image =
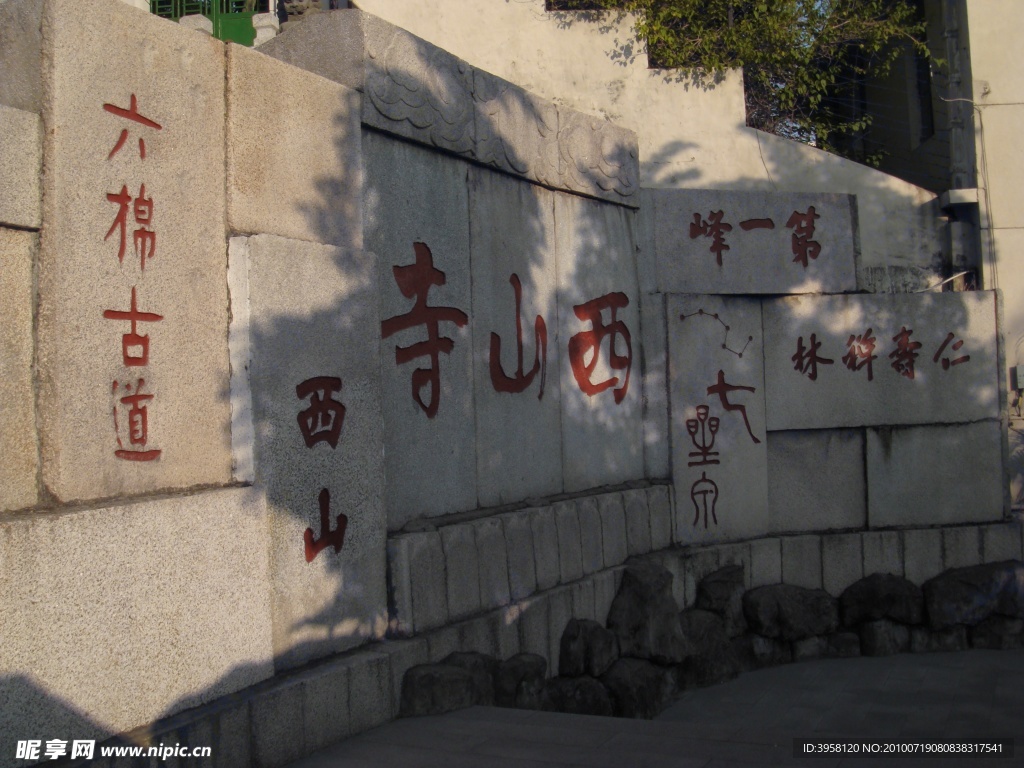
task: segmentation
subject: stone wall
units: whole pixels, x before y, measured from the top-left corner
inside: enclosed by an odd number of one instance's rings
[[[638,141],[632,132],[532,94],[376,18],[353,10],[312,15],[254,52],[107,0],[97,0],[86,19],[70,0],[0,1],[0,122],[8,151],[0,161],[0,279],[6,312],[0,354],[5,409],[0,417],[0,623],[10,629],[0,650],[0,765],[8,765],[15,740],[40,738],[214,741],[219,763],[278,765],[395,716],[404,670],[467,649],[503,658],[525,650],[551,659],[568,618],[604,619],[627,557],[666,557],[683,598],[699,571],[737,557],[756,578],[829,588],[878,566],[907,572],[983,557],[1020,557],[1020,533],[1003,519],[994,297],[989,294],[865,295],[860,199],[846,195],[640,190]]]

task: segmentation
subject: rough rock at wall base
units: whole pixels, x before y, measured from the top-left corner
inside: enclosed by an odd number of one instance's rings
[[[567,624],[560,641],[559,674],[568,677],[577,677],[583,675],[598,677],[606,671],[619,657],[617,640],[614,633],[592,620],[571,619]]]
[[[864,656],[883,656],[910,651],[910,631],[907,626],[884,619],[866,622],[861,625],[859,630],[861,651]]]
[[[415,716],[441,714],[472,706],[479,703],[472,673],[460,667],[441,664],[431,664],[412,667],[407,671],[403,680],[401,697],[400,716]]]
[[[623,573],[621,585],[609,611],[607,626],[617,637],[621,655],[672,665],[682,662],[686,650],[678,620],[678,608],[672,593],[672,574],[666,569],[650,561],[642,561],[628,565]]]
[[[661,712],[669,703],[675,691],[675,680],[671,669],[641,659],[623,658],[618,661],[601,677],[601,681],[610,693],[615,715],[619,717],[640,718],[652,718]]]
[[[1011,560],[949,570],[926,582],[922,587],[929,624],[932,629],[942,629],[957,624],[976,625],[993,613],[1015,618],[1024,618],[1024,564],[1016,560]]]
[[[499,664],[495,678],[495,706],[528,709],[543,709],[545,681],[547,669],[547,660],[538,654],[521,653],[513,656]]]
[[[545,691],[545,708],[552,711],[574,714],[584,714],[604,716],[613,716],[612,702],[608,689],[598,680],[589,676],[578,677],[556,677],[548,681]]]
[[[729,637],[734,637],[743,633],[747,627],[746,620],[743,613],[742,597],[745,589],[744,578],[744,567],[740,565],[729,565],[710,574],[702,579],[698,586],[695,607],[716,613],[723,618],[725,630]]]
[[[961,651],[968,648],[968,641],[967,628],[963,624],[941,630],[933,630],[927,627],[911,627],[911,652],[917,653],[926,652],[946,652]]]
[[[456,652],[451,654],[443,660],[442,664],[456,667],[466,670],[472,677],[475,698],[480,705],[493,706],[495,699],[495,687],[494,682],[498,668],[498,663],[494,658],[478,652]]]
[[[815,590],[784,584],[779,584],[754,588],[743,595],[743,609],[751,631],[768,638],[778,638],[789,641],[797,640],[816,635],[825,635],[834,632],[838,626],[838,605],[836,600],[823,590]]]
[[[991,616],[968,630],[971,647],[998,650],[1018,649],[1024,647],[1024,621],[1000,616]]]
[[[874,573],[850,585],[840,596],[840,607],[843,624],[851,628],[864,622],[882,619],[888,619],[910,625],[922,624],[924,613],[924,600],[921,588],[904,578],[890,574]]]

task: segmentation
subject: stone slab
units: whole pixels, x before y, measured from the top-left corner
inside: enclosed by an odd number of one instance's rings
[[[513,600],[519,600],[533,594],[537,587],[537,575],[535,562],[533,530],[530,511],[525,510],[500,516],[505,536],[508,559],[508,570],[510,597]]]
[[[582,498],[577,501],[577,512],[580,524],[582,569],[584,575],[594,574],[604,568],[604,551],[601,518],[597,497],[591,496]]]
[[[350,669],[347,664],[335,662],[315,668],[304,681],[302,707],[303,720],[304,754],[312,753],[349,736],[350,732],[349,694],[350,686]],[[395,654],[389,654],[389,658],[393,660]]]
[[[360,123],[361,95],[347,87],[281,62],[241,45],[228,45],[227,52],[227,211],[229,227],[234,234],[264,233],[351,248],[362,248],[362,181]]]
[[[551,645],[549,626],[549,601],[546,595],[534,597],[517,604],[516,621],[518,628],[520,652],[537,654],[548,660],[548,677],[553,673],[550,668],[551,662],[549,656]]]
[[[980,546],[979,527],[971,526],[964,527],[946,528],[942,530],[943,550],[943,564],[944,570],[967,567],[980,564],[982,560]]]
[[[868,576],[877,573],[891,574],[899,576],[904,573],[904,560],[899,532],[894,531],[876,532],[868,531],[861,534],[863,550],[863,559],[864,575]]]
[[[559,556],[559,544],[556,520],[552,507],[544,507],[530,511],[530,523],[532,532],[533,550],[536,572],[536,591],[543,591],[551,588],[559,583],[561,575],[561,568]]]
[[[480,599],[479,564],[473,527],[470,523],[441,527],[438,532],[440,536],[445,557],[446,587],[449,619],[453,621],[465,618],[479,611],[481,606]]]
[[[605,568],[617,566],[624,562],[629,555],[627,525],[622,497],[621,493],[609,493],[598,496],[598,506],[601,522],[603,562]]]
[[[622,494],[626,526],[627,550],[630,557],[649,553],[652,549],[651,517],[647,504],[647,492],[643,489],[626,490]]]
[[[821,557],[822,567],[822,588],[830,594],[837,597],[849,586],[864,577],[862,545],[860,533],[823,535],[821,539],[822,553]]]
[[[299,759],[304,753],[304,719],[303,715],[304,681],[298,679],[284,685],[277,686],[254,697],[250,705],[250,724],[253,765],[263,767],[286,765]]]
[[[573,584],[571,588],[572,612],[573,617],[581,620],[585,619],[596,620],[594,578],[588,577]]]
[[[867,430],[868,521],[871,527],[926,525],[999,520],[1003,513],[1003,481],[1000,427],[997,420],[967,424]]]
[[[1009,560],[1018,560],[1022,559],[1021,542],[1021,525],[1018,521],[998,524],[981,527],[983,562],[988,563]]]
[[[642,293],[641,298],[642,337],[644,352],[642,362],[643,388],[644,467],[646,477],[661,479],[671,477],[670,424],[669,411],[667,338],[665,295]]]
[[[390,658],[386,653],[364,651],[351,657],[348,662],[350,668],[349,698],[350,730],[353,735],[381,725],[393,719],[397,713],[392,707]]]
[[[14,739],[33,734],[64,738],[106,738],[253,685],[273,675],[269,557],[266,541],[267,515],[262,497],[245,487],[63,513],[7,516],[0,522],[0,585],[4,599],[0,603],[4,640],[0,652],[0,747],[6,757],[14,755]]]
[[[95,3],[87,15],[71,0],[48,0],[45,11],[48,90],[44,114],[43,230],[39,266],[38,358],[40,401],[48,405],[40,414],[43,482],[55,499],[66,502],[228,483],[232,478],[229,430],[225,215],[224,200],[224,44],[115,2]]]
[[[0,102],[0,135],[4,136],[4,151],[0,157],[0,224],[25,228],[37,228],[41,226],[41,190],[40,186],[42,162],[42,122],[38,114],[5,106]]]
[[[553,507],[553,512],[555,516],[558,540],[561,583],[566,584],[576,581],[583,576],[580,521],[577,512],[576,503],[572,501],[558,502]]]
[[[365,93],[361,120],[367,126],[474,160],[484,165],[549,186],[636,207],[638,203],[639,167],[636,135],[605,120],[556,105],[478,68],[382,19],[354,9],[314,16],[260,47],[260,51]],[[321,55],[325,47],[335,52],[331,57]]]
[[[813,589],[819,589],[823,588],[822,579],[822,556],[821,539],[817,536],[790,536],[781,538],[782,550],[782,583]]]
[[[887,295],[797,296],[764,301],[765,377],[769,430],[966,422],[999,416],[996,355],[995,293],[991,291]]]
[[[672,507],[669,486],[657,485],[647,489],[647,498],[650,517],[652,551],[659,551],[672,545]]]
[[[563,481],[566,492],[582,491],[644,477],[642,406],[641,334],[635,259],[634,213],[626,209],[570,195],[559,195],[554,199],[558,266],[558,337],[567,353],[559,371],[561,391]]]
[[[594,584],[595,618],[602,626],[606,625],[609,611],[612,603],[618,591],[618,583],[621,578],[622,565],[617,567],[604,570],[594,575],[593,580]]]
[[[686,295],[669,296],[668,307],[674,493],[677,515],[677,541],[684,544],[723,541],[764,535],[768,528],[767,439],[765,429],[765,402],[760,301],[746,298]]]
[[[734,294],[769,294],[838,293],[857,290],[856,263],[859,256],[856,203],[853,195],[707,190],[658,190],[652,194],[654,205],[653,221],[658,291],[677,293]]]
[[[247,373],[252,391],[256,487],[266,493],[270,510],[274,586],[275,650],[281,665],[290,666],[352,647],[383,634],[387,618],[380,369],[375,345],[366,345],[379,326],[377,303],[377,259],[370,254],[268,235],[249,237],[246,250],[232,248],[232,256],[247,257],[251,360]]]
[[[448,611],[445,560],[440,536],[435,530],[396,538],[408,541],[409,553],[409,565],[412,588],[413,631],[417,634],[443,625],[448,622],[449,615]]]
[[[798,430],[793,431],[769,432],[767,441],[769,530],[774,533],[782,533],[816,530],[864,528],[867,520],[867,500],[864,458],[864,433],[859,430]]]
[[[751,588],[773,584],[782,583],[782,559],[781,540],[777,538],[755,539],[750,543],[751,551]]]
[[[468,169],[470,217],[470,257],[472,261],[472,311],[478,493],[481,507],[496,506],[529,498],[555,495],[562,491],[561,399],[558,374],[563,355],[559,341],[556,299],[557,282],[553,209],[554,192],[477,167]]]
[[[476,426],[473,398],[473,353],[468,198],[465,165],[418,147],[368,132],[363,135],[365,175],[364,202],[364,244],[380,258],[380,342],[385,434],[386,503],[389,530],[399,529],[409,520],[477,508]],[[438,352],[436,369],[429,354],[398,363],[399,351],[428,340],[428,326],[423,322],[396,330],[410,319],[400,320],[414,309],[416,298],[404,296],[397,282],[395,268],[409,267],[418,263],[444,273],[427,293],[418,294],[429,307],[446,308],[438,319],[437,335],[452,342],[450,353]],[[426,372],[419,388],[413,378],[417,370],[437,372],[436,381]]]
[[[26,508],[36,504],[39,463],[37,439],[33,374],[33,315],[34,311],[33,264],[38,253],[39,237],[36,233],[0,228],[0,304],[3,308],[3,321],[0,325],[0,398],[5,405],[0,411],[0,457],[0,511]]]
[[[904,577],[919,586],[929,579],[944,571],[943,564],[942,531],[938,529],[918,529],[902,531],[902,540],[904,556]]]
[[[698,587],[701,580],[709,574],[717,570],[720,566],[719,553],[717,548],[713,548],[699,549],[688,554],[683,561],[684,581],[684,598],[681,608],[686,609],[694,606]]]
[[[485,610],[506,605],[510,602],[507,546],[502,521],[494,516],[474,521],[473,526],[476,544],[480,579],[480,592],[481,608]]]
[[[42,14],[44,3],[39,0],[5,0],[0,6],[0,103],[20,110],[41,114],[43,98],[42,44]]]

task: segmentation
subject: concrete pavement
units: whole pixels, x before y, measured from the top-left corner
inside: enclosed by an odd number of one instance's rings
[[[355,768],[389,766],[408,768],[552,768],[559,766],[610,768],[723,768],[762,765],[795,765],[839,767],[896,766],[1024,766],[1024,651],[976,651],[813,661],[750,672],[726,684],[686,692],[654,722],[484,707],[477,707],[441,716],[401,719],[347,740],[293,764],[294,768]],[[970,758],[793,757],[793,738],[862,742],[866,740],[1015,739],[1015,757]]]

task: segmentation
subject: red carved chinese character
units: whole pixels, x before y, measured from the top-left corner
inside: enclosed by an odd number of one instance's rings
[[[966,362],[970,360],[970,355],[963,355],[951,361],[949,357],[944,357],[941,362],[943,370],[947,370],[952,366],[958,365]],[[934,356],[933,361],[938,363],[940,357],[947,346],[954,338],[954,334],[950,331]],[[954,352],[958,352],[963,345],[963,340],[957,340],[950,349]]]
[[[139,378],[133,395],[131,383],[127,383],[123,385],[128,395],[119,398],[120,405],[127,409],[127,432],[129,445],[140,447],[126,449],[121,439],[117,404],[113,409],[114,425],[118,448],[114,453],[117,458],[133,461],[152,461],[160,457],[161,451],[155,449],[143,450],[148,443],[148,410],[145,403],[155,397],[151,394],[143,394],[144,379]],[[117,394],[120,384],[114,380],[112,387],[112,394]]]
[[[722,266],[722,252],[731,248],[725,244],[724,233],[730,232],[733,226],[722,222],[724,211],[711,211],[707,220],[703,220],[698,212],[694,214],[694,220],[690,223],[689,232],[690,239],[695,239],[700,236],[711,237],[713,242],[709,250],[716,255],[717,265]]]
[[[103,103],[103,109],[109,113],[127,119],[156,130],[162,130],[162,126],[138,112],[137,99],[134,93],[130,97],[130,107],[126,109],[107,103]],[[108,160],[118,153],[125,143],[129,133],[128,129],[124,127],[115,145],[108,156]],[[146,149],[144,139],[140,136],[139,141],[140,157],[144,160],[146,156]]]
[[[740,386],[728,384],[725,380],[723,371],[719,370],[716,383],[707,388],[707,395],[717,395],[723,408],[727,411],[738,411],[741,415],[749,435],[755,444],[759,444],[761,441],[753,435],[744,405],[730,403],[728,399],[728,393],[736,391],[742,391],[755,392],[757,388],[745,386]]]
[[[399,331],[421,325],[426,326],[428,339],[405,347],[395,346],[396,363],[400,365],[420,357],[430,357],[430,367],[413,370],[412,385],[413,398],[425,412],[428,418],[435,418],[438,409],[440,393],[439,353],[450,354],[454,346],[453,339],[439,336],[439,322],[453,322],[458,328],[468,324],[468,316],[456,308],[427,306],[427,295],[431,286],[438,286],[446,284],[446,275],[433,266],[431,249],[424,243],[417,241],[414,245],[416,261],[411,265],[393,267],[394,278],[405,298],[415,298],[414,306],[408,313],[390,318],[381,322],[382,340]],[[430,389],[429,399],[425,402],[421,396],[422,389],[429,385]]]
[[[909,379],[915,379],[915,362],[918,356],[917,350],[923,345],[919,342],[909,340],[914,330],[908,330],[904,325],[898,334],[892,338],[898,347],[888,355],[894,361],[890,364],[896,372]]]
[[[330,527],[330,497],[329,490],[325,488],[320,491],[318,498],[320,519],[321,538],[316,540],[313,528],[307,528],[304,533],[305,557],[307,563],[312,562],[321,551],[329,546],[333,546],[335,553],[339,553],[343,545],[348,519],[346,515],[340,514],[336,517],[337,527],[332,531]]]
[[[820,253],[821,247],[819,243],[810,239],[814,234],[815,228],[814,221],[821,216],[815,212],[814,206],[810,206],[806,213],[802,214],[797,211],[793,212],[786,225],[789,228],[795,228],[792,238],[792,251],[795,255],[793,261],[801,263],[805,269],[808,265],[808,259],[816,259]]]
[[[696,527],[703,513],[705,530],[708,526],[708,513],[710,512],[715,524],[718,525],[715,509],[719,491],[716,483],[706,477],[706,473],[702,471],[702,476],[692,485],[690,494],[696,513],[693,526]]]
[[[848,347],[848,352],[842,359],[847,368],[854,371],[858,371],[866,365],[868,374],[868,381],[873,380],[873,372],[872,361],[878,357],[873,354],[876,339],[871,335],[873,330],[869,327],[863,335],[850,335],[847,343]]]
[[[156,233],[147,227],[152,225],[153,201],[145,196],[145,184],[140,186],[139,196],[135,198],[133,208],[135,222],[141,226],[133,232],[135,250],[141,259],[141,269],[144,270],[146,259],[155,257]],[[119,262],[123,262],[126,245],[127,219],[132,198],[125,185],[118,194],[108,193],[106,198],[119,206],[119,210],[104,240],[108,240],[115,230],[120,230],[119,250],[118,254]]]
[[[332,448],[336,448],[342,427],[346,410],[343,404],[333,398],[333,393],[341,392],[342,380],[337,377],[313,377],[296,386],[296,394],[299,399],[310,398],[310,406],[296,416],[306,446],[311,447],[319,442],[327,442]]]
[[[715,438],[719,429],[720,421],[718,417],[709,417],[709,406],[701,404],[696,407],[697,418],[685,420],[687,431],[696,450],[688,453],[689,457],[698,459],[688,462],[688,466],[698,466],[714,464],[719,464],[720,460],[709,458],[719,456],[719,452],[710,450],[714,447]],[[698,431],[700,435],[699,442],[697,437]]]
[[[524,391],[531,383],[538,372],[540,372],[540,386],[537,399],[543,398],[546,370],[546,356],[547,334],[546,323],[540,315],[536,317],[534,326],[535,334],[535,358],[533,366],[528,373],[524,373],[523,362],[523,345],[521,315],[521,305],[522,289],[520,280],[514,272],[510,277],[514,293],[516,314],[517,354],[517,368],[514,376],[507,376],[502,368],[500,358],[501,340],[497,333],[492,332],[490,338],[489,370],[493,387],[497,392],[518,393]]]
[[[764,218],[760,219],[750,219],[740,222],[740,228],[745,231],[749,231],[755,229],[766,229],[773,230],[775,226],[773,220],[769,218]]]
[[[104,310],[103,317],[107,319],[126,320],[131,321],[131,331],[122,336],[122,350],[124,366],[144,366],[148,364],[149,342],[149,337],[137,334],[137,322],[153,322],[162,320],[163,316],[147,312],[141,312],[137,310],[136,289],[133,285],[131,292],[131,301],[130,310],[126,311],[114,310]],[[139,352],[135,356],[131,353],[134,348],[138,348]]]
[[[817,377],[817,367],[819,363],[825,365],[834,364],[834,360],[821,357],[816,353],[822,344],[816,340],[816,334],[810,334],[810,348],[805,348],[802,335],[799,337],[797,351],[790,359],[795,363],[794,370],[807,375],[810,380],[814,381]]]
[[[593,396],[619,384],[619,377],[613,376],[602,382],[594,383],[591,379],[600,357],[600,348],[604,338],[609,336],[609,366],[612,370],[625,371],[625,377],[621,387],[613,391],[615,404],[621,403],[628,391],[632,360],[631,335],[624,322],[616,318],[616,311],[629,305],[629,300],[625,293],[615,292],[572,307],[578,319],[593,324],[593,330],[580,332],[571,337],[568,344],[571,368],[578,385],[585,394]],[[616,340],[619,335],[623,338],[627,354],[621,355],[616,352]],[[606,309],[610,309],[610,324],[604,325],[602,313]],[[589,353],[590,363],[585,362]]]

